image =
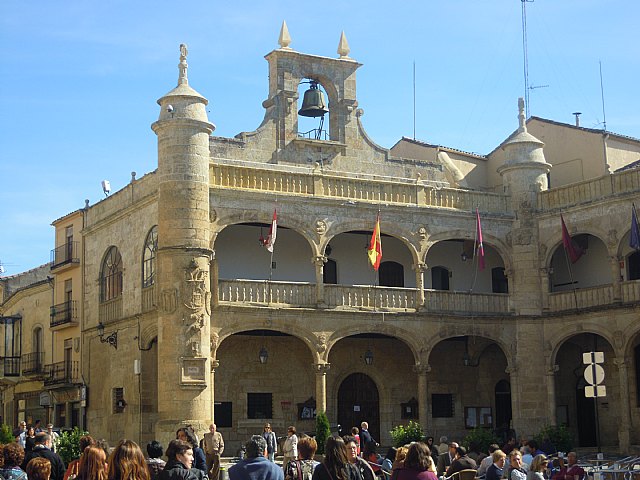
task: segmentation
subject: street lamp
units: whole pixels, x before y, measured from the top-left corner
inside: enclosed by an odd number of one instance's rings
[[[104,333],[105,328],[102,322],[99,322],[97,329],[99,338],[101,343],[106,343],[112,346],[117,350],[117,330],[112,333],[105,338]]]

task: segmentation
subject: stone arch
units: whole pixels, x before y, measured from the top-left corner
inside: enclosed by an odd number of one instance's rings
[[[340,341],[354,335],[366,333],[387,335],[400,341],[408,347],[414,358],[414,362],[418,365],[421,361],[421,347],[416,341],[416,337],[415,333],[389,325],[385,325],[380,328],[376,328],[376,326],[358,325],[350,325],[333,332],[327,340],[327,347],[324,356],[327,362],[332,348]]]
[[[150,348],[154,341],[157,342],[158,334],[158,325],[156,321],[152,321],[141,327],[139,335],[139,344],[142,348],[146,349]]]
[[[633,358],[633,354],[634,344],[636,341],[636,339],[640,340],[640,323],[634,322],[629,325],[621,332],[622,338],[626,339],[625,343],[621,351],[621,358],[626,359]]]
[[[313,359],[313,363],[324,363],[326,358],[323,353],[327,350],[325,343],[312,331],[291,325],[284,326],[269,325],[265,325],[265,320],[253,320],[243,319],[242,325],[237,323],[223,328],[217,332],[212,332],[212,345],[211,354],[212,358],[216,358],[218,348],[223,341],[235,334],[255,330],[266,330],[283,333],[290,335],[302,341],[308,348]]]
[[[226,228],[235,225],[256,222],[270,224],[272,220],[273,210],[269,211],[251,211],[235,212],[227,215],[223,215],[218,218],[215,224],[216,228],[212,228],[211,233],[210,245],[211,249],[215,251],[215,243],[219,234]],[[294,216],[288,216],[285,211],[285,214],[278,213],[278,226],[286,227],[294,231],[303,237],[308,243],[313,255],[319,255],[320,248],[315,239],[316,234],[312,226],[299,220]]]
[[[563,248],[562,235],[560,231],[549,238],[547,245],[550,245],[546,252],[543,265],[548,268],[550,267],[553,256],[558,248]],[[609,243],[605,240],[607,235],[602,231],[594,233],[591,231],[582,231],[578,230],[575,232],[569,234],[572,236],[584,234],[592,236],[602,242],[606,248],[609,256],[614,254]]]
[[[558,353],[565,342],[576,335],[585,334],[595,334],[601,337],[608,342],[608,343],[616,353],[616,358],[619,353],[615,347],[615,343],[611,337],[610,331],[606,328],[594,322],[589,322],[574,326],[574,328],[569,331],[563,330],[559,336],[555,337],[555,342],[551,346],[550,351],[548,368],[553,371],[556,363]]]
[[[459,229],[455,229],[444,232],[440,232],[429,236],[427,245],[423,253],[421,261],[425,263],[430,249],[437,243],[449,240],[456,240],[460,239],[471,240],[475,239],[473,231]],[[506,272],[512,271],[512,263],[511,248],[501,239],[488,232],[483,231],[483,241],[485,245],[489,245],[494,249],[502,259]]]
[[[425,360],[425,364],[428,364],[431,354],[436,346],[443,341],[450,339],[461,337],[479,337],[490,341],[499,346],[506,359],[508,369],[514,369],[516,361],[516,352],[514,347],[514,343],[507,343],[507,340],[496,336],[487,330],[478,330],[469,332],[468,327],[463,325],[452,325],[444,328],[437,332],[427,339],[423,348],[424,351],[423,356]]]
[[[351,231],[369,231],[373,232],[373,225],[372,220],[360,218],[351,218],[341,222],[332,223],[327,230],[321,243],[319,251],[324,253],[326,246],[334,238],[341,234],[349,233]],[[391,236],[402,242],[408,249],[415,264],[419,263],[419,254],[420,248],[419,241],[414,243],[413,238],[415,237],[414,233],[402,226],[397,224],[393,224],[393,234],[386,230],[383,222],[381,220],[381,233],[387,235]],[[383,242],[383,257],[384,255],[384,240]],[[375,218],[373,215],[371,218]]]

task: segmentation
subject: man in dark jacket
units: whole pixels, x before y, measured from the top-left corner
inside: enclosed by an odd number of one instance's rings
[[[445,475],[449,477],[455,473],[464,470],[472,469],[477,471],[477,465],[475,461],[467,455],[467,452],[465,448],[460,445],[456,450],[456,455],[455,460],[451,464],[447,470]]]
[[[51,436],[45,432],[41,432],[35,435],[35,444],[32,451],[28,452],[25,456],[22,466],[23,470],[25,470],[28,463],[32,458],[38,457],[45,458],[51,462],[51,471],[50,480],[63,480],[66,468],[64,463],[60,456],[51,450]]]
[[[284,474],[282,469],[274,463],[267,459],[267,447],[265,439],[259,435],[253,435],[246,445],[246,458],[242,460],[230,468],[228,472],[230,480],[284,480]]]

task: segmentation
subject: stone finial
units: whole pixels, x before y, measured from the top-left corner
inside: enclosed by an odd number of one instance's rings
[[[284,49],[290,49],[291,37],[289,33],[286,21],[283,20],[278,42],[281,48]]]
[[[350,48],[345,34],[343,30],[340,37],[337,53],[340,55],[340,58],[349,58],[348,56],[350,52]]]
[[[180,53],[179,74],[178,85],[185,84],[183,85],[188,85],[188,81],[187,74],[188,65],[186,59],[188,53],[187,44],[180,44]]]
[[[518,102],[519,116],[518,114],[519,122],[519,127],[518,131],[521,132],[526,132],[527,130],[526,126],[525,105],[523,96],[518,98]]]

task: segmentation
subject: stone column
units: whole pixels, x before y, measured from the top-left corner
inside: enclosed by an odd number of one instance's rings
[[[551,425],[557,425],[556,408],[555,375],[559,370],[559,365],[555,364],[550,368],[548,368],[546,372],[547,393],[548,423]]]
[[[158,137],[158,226],[157,281],[159,297],[158,320],[158,420],[156,424],[155,438],[164,443],[174,438],[176,429],[182,424],[192,424],[199,435],[206,430],[210,420],[212,404],[210,323],[211,319],[210,265],[213,254],[210,248],[209,162],[209,137],[215,127],[208,120],[206,110],[207,100],[189,86],[187,76],[187,47],[181,44],[178,86],[159,100],[160,117],[151,127]]]
[[[211,377],[210,382],[211,388],[211,413],[210,417],[215,424],[215,369],[219,367],[219,360],[211,358]]]
[[[326,375],[330,368],[330,363],[319,363],[314,365],[314,367],[316,374],[316,408],[317,412],[326,412],[327,407],[326,388]]]
[[[549,305],[549,298],[550,284],[549,273],[550,275],[549,269],[545,267],[540,269],[541,286],[542,306],[542,311],[549,311],[550,306]]]
[[[318,256],[314,256],[312,260],[315,266],[316,280],[316,305],[322,307],[326,306],[324,295],[324,284],[323,269],[327,259],[325,256],[320,255]]]
[[[619,303],[622,299],[621,290],[620,267],[620,257],[616,255],[609,256],[611,269],[612,279],[612,297],[613,302]]]
[[[508,366],[504,371],[511,377],[509,378],[511,393],[512,417],[511,428],[515,429],[517,433],[522,431],[522,424],[526,423],[526,419],[520,419],[518,415],[520,411],[520,405],[519,384],[517,367],[513,366]]]
[[[629,392],[628,365],[632,363],[631,358],[615,358],[614,363],[618,369],[620,389],[619,390],[619,420],[618,431],[619,449],[621,453],[628,453],[630,450],[630,422],[631,424],[629,405],[631,401]]]
[[[431,370],[431,365],[419,363],[413,366],[413,370],[418,376],[418,404],[419,422],[424,432],[428,431],[428,402],[427,379],[427,375]]]
[[[427,269],[427,265],[424,263],[420,263],[413,265],[416,277],[416,309],[420,309],[424,307],[425,302],[424,281],[424,274]]]

